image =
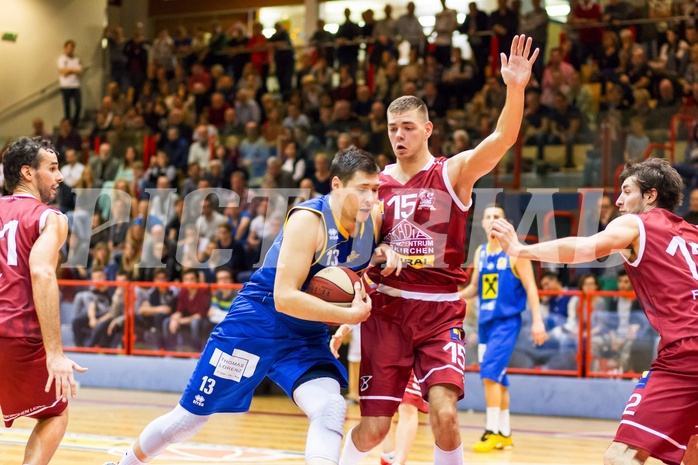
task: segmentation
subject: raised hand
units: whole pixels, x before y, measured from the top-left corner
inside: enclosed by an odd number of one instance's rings
[[[490,235],[498,240],[503,250],[509,255],[515,258],[518,256],[520,244],[517,237],[516,232],[511,224],[506,219],[498,219],[493,222],[490,232]]]
[[[531,55],[532,39],[530,38],[526,39],[525,35],[518,35],[513,38],[509,58],[503,53],[500,54],[501,62],[501,75],[504,82],[507,86],[526,86],[530,78],[532,66],[539,54],[539,50],[537,47]]]

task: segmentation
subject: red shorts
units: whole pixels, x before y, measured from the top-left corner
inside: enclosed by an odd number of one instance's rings
[[[402,403],[414,406],[422,413],[428,413],[429,411],[428,403],[424,399],[421,390],[420,385],[416,377],[412,373],[412,378],[408,384],[402,399]]]
[[[664,348],[636,386],[624,410],[619,428],[614,441],[650,451],[651,456],[669,464],[681,464],[690,436],[698,434],[698,337],[680,340]]]
[[[465,346],[463,323],[465,304],[462,300],[436,302],[388,296],[379,292],[373,292],[371,296],[373,307],[372,316],[362,324],[362,357],[360,371],[360,403],[362,416],[393,416],[402,400],[413,370],[426,399],[431,386],[438,384],[454,385],[459,391],[459,397],[462,398],[464,390]]]
[[[39,419],[56,416],[62,413],[67,407],[67,403],[56,399],[55,384],[52,384],[48,393],[44,391],[45,385],[48,378],[45,349],[41,340],[33,340],[13,338],[0,338],[0,372],[5,379],[11,381],[0,384],[0,407],[6,427],[11,427],[14,420],[21,416],[26,416]]]

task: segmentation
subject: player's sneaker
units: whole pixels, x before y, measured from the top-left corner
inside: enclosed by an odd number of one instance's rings
[[[511,433],[509,436],[504,436],[500,434],[499,436],[500,440],[500,442],[496,447],[496,449],[500,450],[507,449],[512,449],[513,447],[513,442]]]
[[[500,445],[502,441],[502,437],[498,434],[494,433],[490,430],[486,430],[480,440],[472,446],[473,451],[480,453],[486,453],[492,451]]]
[[[380,461],[380,465],[393,465],[392,462],[388,462],[388,461],[381,457]]]

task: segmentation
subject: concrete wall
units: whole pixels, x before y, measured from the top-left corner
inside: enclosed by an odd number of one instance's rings
[[[58,80],[57,59],[63,52],[63,43],[70,38],[76,42],[76,55],[80,57],[84,66],[91,65],[91,69],[82,77],[83,108],[96,108],[101,98],[103,82],[101,38],[106,16],[106,0],[3,0],[0,18],[0,34],[7,32],[19,33],[16,42],[0,42],[0,55],[2,64],[0,73],[0,139],[27,134],[31,129],[31,122],[34,117],[41,116],[48,131],[58,124],[63,114],[60,93],[56,91],[38,98],[34,103],[9,114],[4,114],[3,109]]]

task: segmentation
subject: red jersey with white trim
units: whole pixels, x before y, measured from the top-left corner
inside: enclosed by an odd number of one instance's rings
[[[625,266],[635,292],[650,323],[661,336],[659,350],[681,339],[698,337],[698,247],[698,227],[689,223],[665,209],[655,208],[648,212],[632,216],[637,219],[640,230],[640,243],[636,260],[631,263],[626,261]]]
[[[388,174],[392,164],[380,174],[379,196],[383,217],[381,233],[382,240],[401,256],[406,265],[398,278],[393,275],[381,278],[379,283],[403,290],[427,293],[457,292],[457,284],[464,284],[466,279],[462,266],[465,260],[466,219],[470,203],[466,206],[457,197],[447,177],[446,158],[435,158],[421,171],[403,185]]]
[[[60,211],[53,209],[31,196],[9,195],[0,198],[0,337],[41,339],[41,332],[38,319],[34,305],[29,262],[30,253],[45,224],[48,214],[53,213],[63,215]]]

